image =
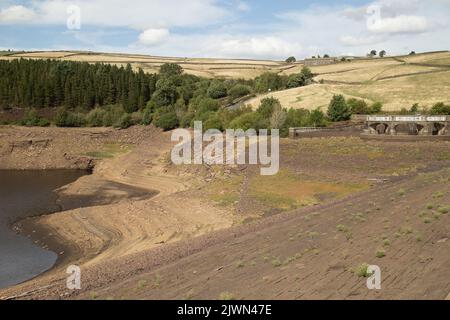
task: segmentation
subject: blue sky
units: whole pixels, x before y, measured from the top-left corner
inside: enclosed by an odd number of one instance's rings
[[[373,1],[361,0],[336,1],[332,0],[315,1],[291,0],[189,0],[182,1],[176,0],[0,0],[0,49],[33,50],[81,50],[138,53],[169,56],[280,59],[293,55],[301,58],[319,54],[346,55],[363,55],[372,49],[384,50],[392,54],[450,49],[450,0],[377,0]]]

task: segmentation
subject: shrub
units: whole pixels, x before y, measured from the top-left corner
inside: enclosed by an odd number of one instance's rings
[[[103,109],[99,108],[95,108],[88,113],[86,117],[87,126],[98,127],[104,126],[104,120],[106,113],[107,112]]]
[[[183,73],[183,69],[180,65],[173,63],[166,63],[160,66],[160,74],[165,77],[178,76],[182,74]]]
[[[219,101],[215,100],[211,98],[202,98],[198,103],[196,110],[199,114],[211,111],[216,111],[220,109],[220,105]]]
[[[262,118],[267,119],[271,118],[272,115],[276,107],[282,106],[281,105],[279,101],[279,100],[273,97],[269,97],[261,100],[260,106],[258,108],[256,112],[261,115]]]
[[[178,126],[179,122],[175,112],[171,111],[170,112],[164,113],[160,115],[156,120],[155,118],[155,125],[160,128],[164,129],[166,131],[174,129]]]
[[[253,129],[258,130],[263,128],[267,128],[268,124],[267,122],[265,127],[260,114],[255,112],[251,112],[253,113],[246,113],[236,118],[232,121],[231,120],[230,127],[232,129],[241,129],[245,131],[249,129]]]
[[[283,81],[282,77],[275,73],[268,72],[264,73],[255,79],[255,90],[260,93],[262,93],[270,91],[275,91],[280,89],[283,88]]]
[[[366,114],[370,113],[369,107],[365,101],[360,99],[351,98],[347,100],[347,104],[350,109],[352,114]]]
[[[445,104],[441,102],[439,103],[434,104],[430,111],[430,114],[435,115],[450,115],[450,105],[445,105]]]
[[[216,99],[222,98],[227,96],[227,89],[223,82],[219,80],[215,80],[213,81],[212,81],[207,91],[207,95],[211,98]]]
[[[377,258],[382,258],[386,256],[386,255],[385,251],[380,249],[381,250],[377,250],[376,255]]]
[[[117,121],[116,122],[114,125],[115,128],[119,128],[123,129],[130,128],[128,127],[132,126],[132,122],[131,115],[129,114],[123,114],[121,118]]]
[[[152,109],[148,107],[147,106],[144,110],[142,118],[142,124],[145,125],[150,125],[152,121]]]
[[[374,102],[369,108],[369,112],[370,114],[374,114],[381,113],[382,111],[383,104],[380,102]]]
[[[235,85],[229,89],[228,93],[230,98],[233,100],[234,100],[247,95],[251,93],[251,89],[249,86],[240,84],[237,84]]]
[[[40,119],[40,118],[37,111],[34,109],[30,109],[26,111],[22,120],[21,119],[21,124],[27,126],[38,126]]]
[[[71,112],[67,111],[67,109],[63,107],[63,108],[58,109],[54,119],[56,126],[61,127],[82,127],[86,125],[86,119],[84,114]]]
[[[351,111],[348,106],[343,95],[334,95],[329,105],[327,114],[331,121],[336,122],[349,120],[351,116]]]
[[[321,110],[317,108],[310,113],[309,119],[308,123],[314,127],[322,127],[326,126],[326,120],[325,115]]]
[[[355,270],[356,275],[359,277],[364,277],[366,278],[370,276],[370,274],[368,272],[369,265],[366,263],[362,263],[364,264],[359,265]]]
[[[222,130],[224,129],[223,126],[222,122],[218,114],[216,113],[214,113],[214,114],[205,121],[204,120],[203,126],[203,130],[206,131],[210,129],[215,129]]]
[[[287,63],[294,63],[296,62],[296,58],[293,56],[291,56],[289,57],[285,60]]]

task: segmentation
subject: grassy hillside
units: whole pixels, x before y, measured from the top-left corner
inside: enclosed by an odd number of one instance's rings
[[[422,106],[430,106],[438,102],[450,103],[450,52],[437,53],[423,54],[415,56],[357,60],[352,62],[344,62],[332,65],[311,67],[312,71],[316,74],[315,80],[321,84],[275,92],[252,99],[249,103],[255,107],[259,105],[260,100],[268,96],[273,96],[279,99],[285,107],[313,109],[317,108],[326,109],[333,94],[342,94],[348,97],[354,97],[363,99],[369,102],[378,101],[383,102],[385,111],[397,111],[403,108],[410,108],[414,103],[418,103]]]

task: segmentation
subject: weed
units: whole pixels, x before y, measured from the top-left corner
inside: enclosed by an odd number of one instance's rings
[[[219,295],[219,300],[226,301],[236,300],[234,295],[232,293],[226,292],[224,292]]]
[[[384,250],[380,249],[381,250],[377,250],[376,255],[377,258],[382,258],[386,256],[386,252]]]

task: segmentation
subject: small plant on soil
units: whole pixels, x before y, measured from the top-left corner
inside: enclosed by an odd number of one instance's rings
[[[399,196],[405,196],[406,194],[406,190],[402,188],[400,189],[399,189],[397,193],[398,193]]]
[[[438,212],[442,214],[446,214],[449,213],[450,209],[450,207],[440,207],[438,210]]]
[[[282,263],[280,259],[278,258],[276,258],[271,261],[273,262],[271,262],[274,267],[278,267],[282,266]]]
[[[348,231],[348,227],[344,225],[340,224],[341,225],[337,225],[337,227],[336,227],[339,232],[346,232]]]
[[[236,300],[234,295],[232,293],[226,292],[224,292],[219,295],[219,300],[226,301]]]
[[[423,239],[421,235],[417,235],[416,237],[416,241],[418,242],[422,242]]]
[[[438,198],[443,198],[444,194],[441,192],[435,192],[437,193],[433,194],[433,198],[437,199]]]
[[[314,232],[309,232],[308,235],[311,239],[317,238],[319,235],[319,233],[317,232],[312,231]]]
[[[241,260],[236,263],[236,268],[243,268],[245,265],[243,261]]]
[[[423,220],[424,223],[426,224],[430,224],[432,222],[431,218],[427,217],[426,216]]]
[[[363,263],[357,267],[356,268],[354,272],[358,277],[362,277],[366,278],[370,276],[372,274],[368,273],[368,269],[369,265],[367,263]]]
[[[381,250],[377,250],[376,255],[377,258],[382,258],[386,256],[386,255],[385,251],[380,249]]]
[[[434,205],[430,203],[429,205],[428,203],[426,208],[429,210],[432,210],[434,207]]]
[[[147,285],[147,281],[145,280],[140,280],[138,283],[138,289],[142,289],[146,287]]]
[[[388,239],[385,239],[383,242],[383,246],[387,247],[390,246],[391,243],[390,242]]]

